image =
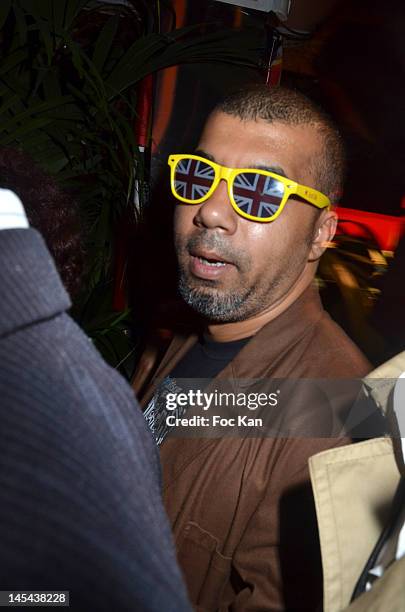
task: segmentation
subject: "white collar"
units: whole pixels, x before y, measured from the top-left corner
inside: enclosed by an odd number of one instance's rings
[[[19,228],[28,228],[29,226],[23,205],[15,193],[10,190],[0,188],[0,230]]]

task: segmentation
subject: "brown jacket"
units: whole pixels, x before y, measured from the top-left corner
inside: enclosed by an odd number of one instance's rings
[[[307,463],[310,456],[325,449],[348,442],[347,438],[311,438],[311,421],[315,426],[317,406],[308,406],[309,422],[305,422],[305,435],[287,438],[167,438],[161,448],[165,503],[173,528],[180,564],[184,573],[192,603],[200,611],[251,610],[316,609],[322,600],[322,576],[315,514]],[[310,287],[290,308],[259,331],[216,378],[240,380],[281,377],[310,378],[362,377],[371,369],[364,357],[322,308],[316,288]],[[141,401],[146,406],[158,384],[186,353],[196,340],[196,336],[175,336]]]

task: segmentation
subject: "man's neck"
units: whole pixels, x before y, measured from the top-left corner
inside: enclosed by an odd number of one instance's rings
[[[276,302],[271,304],[267,309],[252,317],[242,321],[226,323],[212,323],[207,326],[206,334],[208,338],[217,342],[229,342],[251,337],[256,334],[259,330],[271,321],[277,318],[297,300],[313,281],[314,272],[307,269],[291,289]]]

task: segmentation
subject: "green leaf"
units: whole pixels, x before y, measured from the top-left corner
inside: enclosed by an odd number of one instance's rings
[[[27,123],[21,126],[15,130],[10,134],[4,137],[0,138],[0,145],[5,146],[10,144],[14,141],[18,141],[24,136],[32,132],[40,129],[48,125],[52,120],[44,118],[39,119],[34,119]]]
[[[138,82],[145,76],[164,68],[184,62],[199,61],[227,61],[252,67],[257,67],[255,63],[255,54],[252,49],[245,51],[242,42],[245,38],[228,30],[224,30],[192,37],[190,35],[200,30],[200,26],[192,26],[172,32],[170,36],[154,34],[140,38],[129,48],[107,79],[106,84],[110,101],[118,94]]]
[[[34,10],[32,14],[35,20],[42,37],[48,61],[48,66],[50,66],[52,62],[54,50],[54,38],[51,30],[48,24],[48,22],[41,18]]]
[[[0,75],[6,75],[9,71],[13,70],[25,60],[28,58],[28,49],[22,48],[23,49],[18,49],[11,54],[9,56],[2,60],[0,67]]]
[[[48,0],[52,6],[52,18],[53,26],[55,33],[59,34],[64,29],[64,25],[67,8],[67,4],[69,4],[69,0],[57,0],[55,3],[55,0]],[[43,0],[40,0],[41,3]]]
[[[64,29],[69,30],[72,26],[73,22],[82,9],[89,3],[88,0],[60,0],[60,5],[64,5],[63,9],[64,15]],[[60,6],[58,10],[62,11],[62,6]],[[59,4],[59,0],[55,1]]]
[[[55,98],[61,96],[61,85],[60,76],[56,69],[52,69],[47,71],[46,76],[43,81],[44,97],[47,99],[51,98]]]
[[[12,95],[8,100],[4,101],[2,105],[0,107],[0,117],[10,109],[11,109],[16,106],[20,98],[16,95]]]
[[[130,85],[139,80],[138,72],[142,67],[143,61],[164,48],[167,43],[166,37],[152,33],[151,35],[142,37],[135,42],[125,53],[112,72],[106,80],[106,84],[107,88],[113,91],[115,96]]]
[[[15,1],[13,4],[13,9],[16,21],[18,34],[19,35],[20,43],[22,46],[26,44],[27,40],[27,25],[24,13]]]
[[[22,0],[24,8],[26,12],[48,23],[50,28],[54,33],[59,35],[64,30],[69,29],[78,13],[88,2],[88,0]]]
[[[26,13],[32,16],[35,15],[36,18],[41,18],[47,21],[51,25],[53,22],[53,5],[55,4],[53,0],[20,0],[20,4],[21,3]],[[62,5],[64,0],[58,0]]]
[[[62,96],[48,101],[38,103],[28,108],[24,111],[14,116],[12,120],[8,123],[7,127],[16,123],[21,122],[30,117],[36,115],[41,114],[54,109],[65,105],[72,101],[70,96]]]
[[[0,29],[3,28],[9,14],[11,6],[11,0],[2,0],[0,3]]]
[[[93,56],[92,60],[95,67],[100,73],[104,66],[106,60],[109,55],[117,30],[119,22],[119,16],[117,15],[109,19],[103,28],[95,44]]]
[[[85,73],[85,68],[83,60],[81,51],[79,45],[73,41],[69,41],[68,45],[70,50],[72,54],[72,58],[73,64],[77,71],[80,77],[83,78]]]

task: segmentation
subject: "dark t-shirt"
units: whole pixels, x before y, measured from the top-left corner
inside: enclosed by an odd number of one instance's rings
[[[174,411],[168,412],[166,405],[166,398],[169,393],[177,393],[185,392],[193,388],[193,379],[213,379],[228,365],[248,342],[249,338],[228,342],[215,342],[202,336],[173,369],[171,373],[162,382],[146,408],[144,415],[153,432],[158,446],[162,443],[170,429],[166,422],[166,418],[169,414],[178,417],[182,417],[186,409],[185,407],[177,406]]]
[[[250,340],[247,338],[230,342],[217,342],[208,339],[203,335],[199,340],[175,366],[170,375],[173,378],[213,378],[219,374],[246,344]]]

